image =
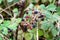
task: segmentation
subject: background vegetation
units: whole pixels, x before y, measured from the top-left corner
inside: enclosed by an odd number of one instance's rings
[[[60,0],[0,0],[0,40],[60,40]],[[37,31],[38,33],[38,38],[37,35]]]

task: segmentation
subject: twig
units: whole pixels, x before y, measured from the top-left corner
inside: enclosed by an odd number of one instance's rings
[[[12,16],[9,12],[3,9],[1,9],[2,11],[0,12],[4,12],[3,11],[9,15]]]
[[[7,39],[5,40],[9,40],[6,36],[0,33],[0,35],[1,37]]]
[[[0,12],[0,13],[4,11],[7,13],[9,13],[5,11],[5,10],[10,8],[15,5],[15,4],[20,2],[21,1],[17,2],[7,7],[1,11]]]
[[[0,22],[1,24],[4,20],[4,19],[2,15],[0,14],[1,19],[2,17],[2,22]]]

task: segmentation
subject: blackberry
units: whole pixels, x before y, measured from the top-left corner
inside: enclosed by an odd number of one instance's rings
[[[34,11],[34,14],[38,14],[38,11]]]

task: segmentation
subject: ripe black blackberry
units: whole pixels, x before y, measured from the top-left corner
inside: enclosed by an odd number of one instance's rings
[[[38,11],[34,11],[34,14],[38,14]]]

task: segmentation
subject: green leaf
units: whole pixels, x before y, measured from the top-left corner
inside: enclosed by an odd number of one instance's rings
[[[53,21],[53,22],[58,20],[59,18],[59,14],[58,16],[55,12],[55,14],[53,14],[51,21]]]
[[[44,37],[48,39],[49,38],[49,34],[47,32],[46,34],[45,32]]]
[[[3,39],[0,35],[0,40],[4,40]]]
[[[42,3],[44,3],[48,1],[49,0],[41,0]]]
[[[16,23],[12,23],[14,24],[10,24],[8,27],[9,29],[10,27],[10,29],[15,31],[17,28],[18,24]]]
[[[56,11],[56,6],[53,4],[48,5],[46,8],[48,9],[46,10],[52,11]]]
[[[8,27],[10,25],[10,21],[9,20],[5,20],[3,23],[4,27]]]
[[[17,16],[19,13],[18,8],[14,8],[13,11],[13,13]]]
[[[7,0],[8,3],[14,1],[12,0]]]
[[[57,13],[60,17],[60,6],[58,6],[57,9]]]
[[[22,18],[11,18],[11,22],[9,23],[16,23],[17,24],[21,22]],[[14,20],[14,21],[13,22],[13,20]]]
[[[18,2],[20,0],[13,0],[14,2]]]
[[[57,28],[53,28],[51,31],[53,36],[56,36],[58,32],[56,29]]]
[[[17,28],[17,27],[21,21],[21,18],[12,18],[11,21],[10,25],[7,27],[10,28],[10,29],[15,31]],[[13,22],[13,20],[14,20],[14,21]]]
[[[41,27],[41,29],[46,30],[48,30],[49,26],[50,28],[50,23],[47,21],[43,21]]]
[[[54,28],[55,28],[55,24],[54,26],[53,23],[50,23],[50,27],[49,28],[50,30]]]
[[[47,19],[50,19],[52,16],[52,14],[48,11],[46,11],[44,12]]]
[[[31,40],[31,36],[30,33],[23,33],[25,34],[25,38],[26,40]],[[28,38],[29,39],[27,39],[27,38]]]
[[[51,0],[47,0],[51,3],[53,1]]]
[[[4,29],[2,28],[4,27],[0,26],[0,30]]]
[[[42,30],[38,30],[38,36],[40,36],[44,35],[44,32]]]
[[[40,7],[41,9],[45,10],[46,8],[44,4],[41,4]]]
[[[32,3],[38,3],[39,0],[31,0]]]
[[[0,0],[0,4],[1,4],[3,0]]]
[[[11,38],[8,40],[13,40]]]
[[[2,33],[6,35],[8,34],[8,29],[4,27]]]
[[[25,13],[24,16],[24,18],[28,15]]]
[[[17,18],[16,21],[16,23],[20,23],[22,19],[21,18]]]
[[[28,7],[28,8],[32,9],[34,6],[31,2]]]
[[[31,16],[32,15],[32,11],[30,10],[29,9],[28,14]]]
[[[36,28],[31,29],[33,30],[29,30],[29,34],[30,32],[33,37],[34,35],[33,39],[35,40],[36,38],[36,32],[37,34]]]
[[[25,10],[29,10],[29,11],[33,9],[34,6],[31,2]]]

